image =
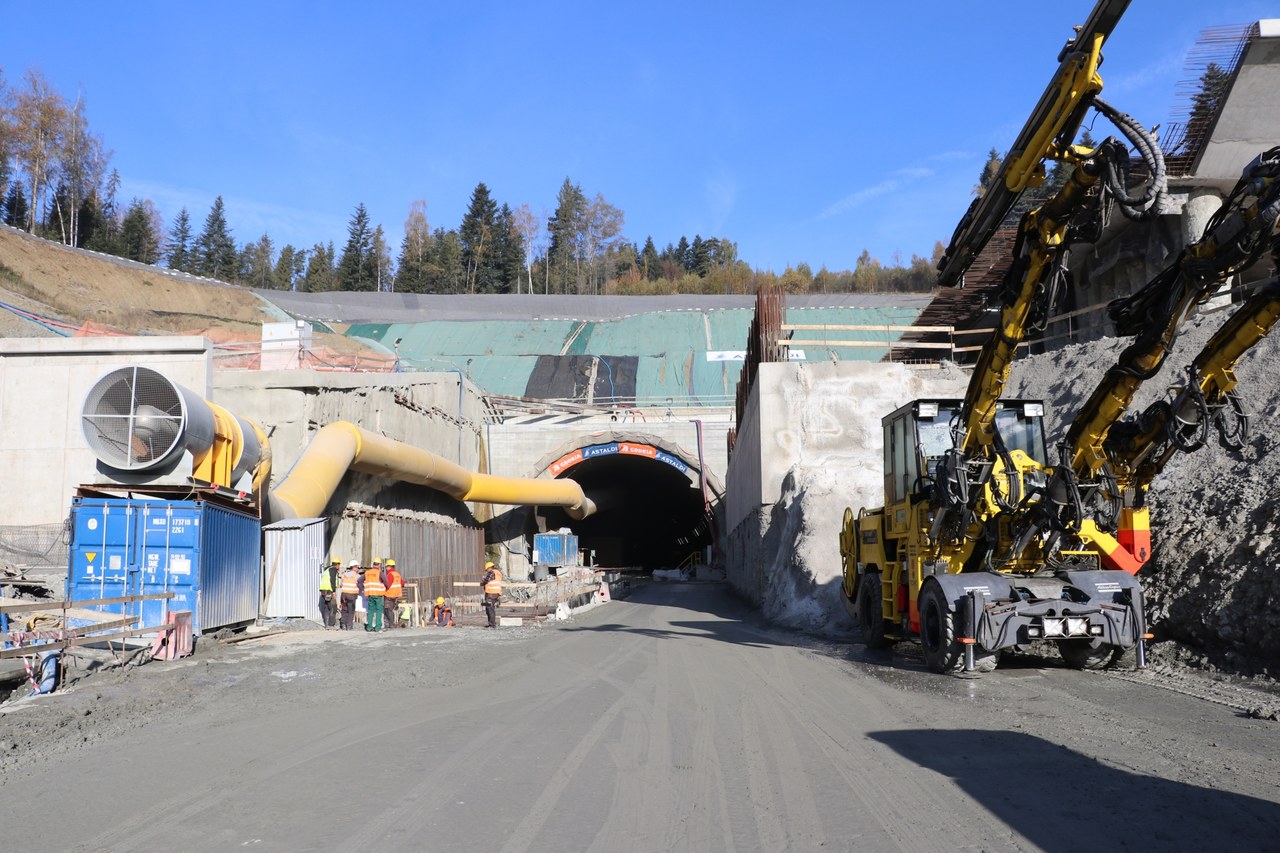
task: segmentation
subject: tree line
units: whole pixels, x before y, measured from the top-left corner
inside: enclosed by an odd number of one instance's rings
[[[625,214],[598,193],[591,197],[566,176],[551,212],[538,215],[526,204],[499,203],[485,183],[477,183],[458,227],[431,227],[424,199],[410,204],[398,249],[380,224],[373,224],[363,203],[357,204],[348,222],[346,242],[339,251],[332,241],[300,247],[277,244],[267,233],[240,245],[233,236],[222,196],[215,198],[199,230],[185,207],[168,224],[151,199],[118,200],[122,178],[110,165],[113,153],[90,127],[83,93],[71,101],[52,88],[40,70],[31,68],[11,87],[0,68],[0,222],[52,240],[174,270],[258,288],[316,292],[338,290],[428,293],[657,294],[684,293],[753,293],[761,286],[782,284],[789,292],[922,291],[932,289],[939,244],[932,259],[913,256],[910,262],[883,265],[864,249],[854,270],[815,272],[803,262],[778,273],[756,270],[738,256],[738,244],[725,237],[682,236],[659,249],[650,235],[641,246],[624,236]]]

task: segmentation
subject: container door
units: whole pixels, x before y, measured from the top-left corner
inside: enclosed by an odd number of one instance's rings
[[[67,597],[72,601],[122,597],[136,593],[140,574],[132,558],[136,535],[134,521],[136,507],[128,501],[105,501],[96,499],[74,503],[72,509],[72,535]],[[124,615],[137,615],[137,606],[121,603],[93,609]]]
[[[139,578],[139,592],[143,594],[174,593],[172,600],[150,600],[142,603],[143,626],[159,626],[165,622],[168,612],[172,610],[196,610],[200,533],[200,512],[193,504],[174,504],[159,502],[143,503],[137,515],[137,558]]]

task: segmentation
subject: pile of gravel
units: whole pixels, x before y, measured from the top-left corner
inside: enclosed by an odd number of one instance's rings
[[[1280,439],[1280,333],[1267,338],[1242,358],[1235,371],[1252,421],[1250,441],[1243,457],[1230,454],[1213,441],[1194,453],[1177,455],[1153,484],[1150,493],[1153,557],[1142,573],[1150,618],[1158,640],[1174,640],[1192,647],[1162,651],[1171,658],[1237,673],[1280,676],[1280,554],[1275,549],[1280,492],[1280,453],[1274,453]],[[1129,339],[1105,339],[1019,360],[1016,364],[1005,396],[1044,398],[1051,443],[1055,443]],[[1229,315],[1230,309],[1201,315],[1188,322],[1160,374],[1144,385],[1130,410],[1138,413],[1185,377],[1185,368]],[[1157,642],[1156,658],[1163,654]]]

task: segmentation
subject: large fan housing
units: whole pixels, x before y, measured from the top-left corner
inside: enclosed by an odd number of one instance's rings
[[[146,367],[131,366],[115,370],[102,377],[88,392],[82,411],[82,426],[86,442],[103,465],[122,471],[145,471],[159,468],[171,462],[186,449],[201,453],[212,445],[215,433],[214,415],[209,405],[194,393],[172,382],[159,373]]]

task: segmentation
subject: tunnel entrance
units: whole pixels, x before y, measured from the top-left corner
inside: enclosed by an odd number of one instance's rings
[[[637,568],[649,571],[659,568],[673,568],[712,544],[711,527],[700,487],[691,481],[686,470],[655,458],[623,454],[611,454],[582,459],[560,476],[576,480],[599,509],[593,516],[575,521],[557,507],[540,509],[536,524],[542,530],[554,531],[566,526],[579,537],[579,550],[591,550],[594,565],[610,568]]]

